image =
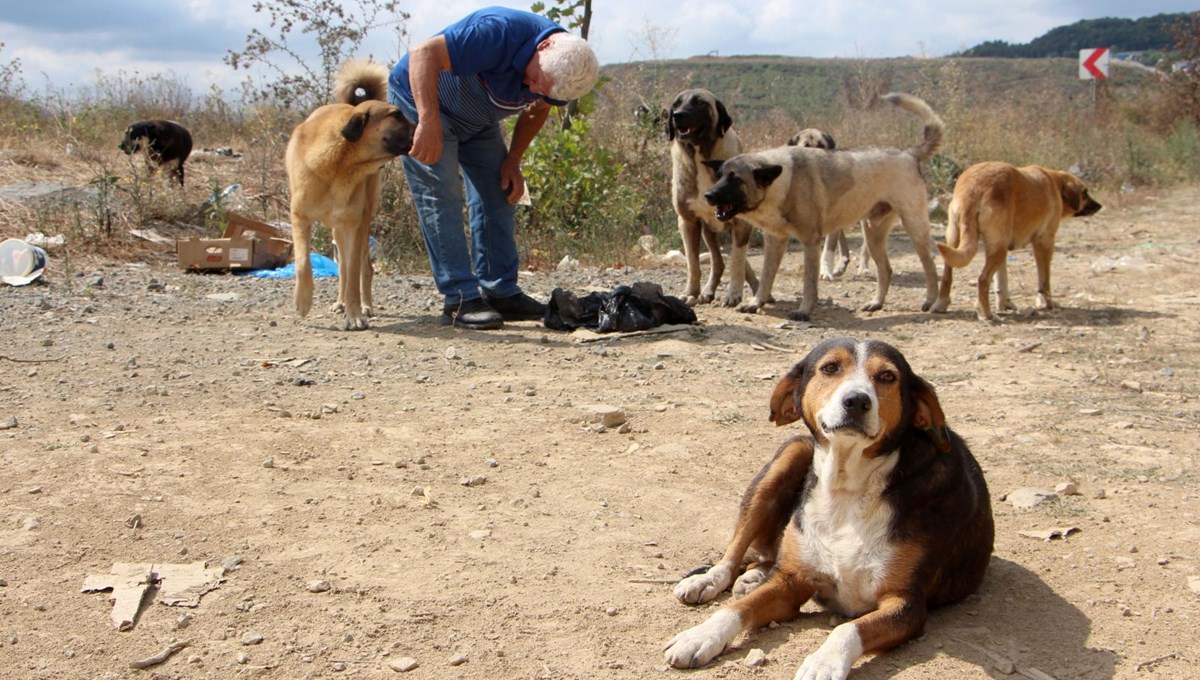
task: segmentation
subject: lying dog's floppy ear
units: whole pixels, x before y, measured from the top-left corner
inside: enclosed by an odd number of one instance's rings
[[[770,421],[779,426],[787,425],[800,419],[801,413],[796,393],[801,381],[796,369],[793,369],[778,383],[772,394],[770,402]]]
[[[731,117],[720,100],[716,100],[716,106],[718,117],[717,125],[718,135],[723,136],[732,126],[733,122]]]
[[[668,138],[669,141],[673,141],[676,137],[676,128],[674,123],[674,119],[670,112],[666,110],[666,126]]]
[[[756,183],[759,187],[766,188],[782,174],[783,167],[780,165],[769,165],[755,168],[753,172],[754,178]]]
[[[357,142],[361,137],[364,132],[369,121],[370,115],[366,112],[360,112],[352,115],[341,131],[342,136],[349,142]]]
[[[720,176],[720,172],[723,165],[724,161],[720,160],[703,160],[702,164],[709,168],[713,175],[714,180]]]
[[[825,146],[826,150],[835,150],[836,146],[836,142],[830,133],[823,131],[822,133]]]
[[[913,376],[914,380],[913,389],[913,395],[916,405],[912,423],[915,428],[922,430],[929,434],[938,450],[943,453],[949,452],[951,447],[948,429],[945,424],[945,417],[934,389],[928,382],[918,376]]]

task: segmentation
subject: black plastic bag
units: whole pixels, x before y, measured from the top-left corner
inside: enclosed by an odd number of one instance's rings
[[[663,294],[661,286],[651,282],[638,282],[631,285],[617,286],[611,293],[593,292],[579,299],[570,291],[558,287],[553,291],[543,320],[546,327],[556,330],[572,330],[583,327],[602,332],[627,332],[647,329],[666,324],[695,323],[697,319],[694,311],[679,298]]]

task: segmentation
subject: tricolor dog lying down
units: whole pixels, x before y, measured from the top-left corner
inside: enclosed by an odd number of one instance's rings
[[[882,652],[922,634],[928,610],[964,599],[980,585],[993,549],[993,521],[989,496],[981,469],[961,438],[948,428],[933,388],[913,371],[899,350],[882,342],[836,338],[818,345],[780,381],[771,398],[771,420],[780,426],[802,419],[811,434],[788,439],[750,484],[742,500],[734,535],[719,564],[677,583],[674,593],[683,603],[707,603],[731,585],[749,549],[760,560],[733,583],[734,593],[745,595],[722,608],[703,623],[676,635],[665,647],[666,661],[679,668],[701,667],[723,652],[741,632],[796,618],[808,599],[853,619],[836,627],[824,643],[806,658],[794,677],[798,680],[843,680],[863,653]]]

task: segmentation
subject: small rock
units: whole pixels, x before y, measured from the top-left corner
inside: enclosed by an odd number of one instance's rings
[[[1118,557],[1114,559],[1118,571],[1122,571],[1128,569],[1136,568],[1136,562],[1133,558],[1125,557]]]
[[[265,639],[263,635],[253,632],[247,632],[240,639],[241,644],[247,646],[261,644]]]
[[[331,583],[327,580],[318,580],[307,583],[305,587],[308,592],[313,593],[319,593],[331,590]]]
[[[37,516],[32,516],[27,518],[23,522],[23,528],[27,531],[33,531],[39,529],[41,526],[41,518]]]
[[[484,475],[477,475],[469,478],[465,477],[459,479],[460,485],[471,487],[480,486],[487,482],[487,477]]]
[[[1125,389],[1135,392],[1141,393],[1143,390],[1142,386],[1139,382],[1130,380],[1126,380],[1121,383],[1120,386]]]
[[[335,672],[341,672],[346,670],[347,666],[344,662],[335,662],[331,664],[331,669]]]
[[[1200,595],[1200,576],[1190,576],[1188,579],[1188,585],[1190,590],[1196,595]]]
[[[27,493],[34,495],[42,493],[42,488],[40,487],[33,487],[29,489],[28,488]]]
[[[468,662],[468,656],[465,654],[457,654],[449,659],[448,665],[453,666],[459,666]]]
[[[1092,497],[1095,499],[1106,499],[1107,495],[1105,490],[1101,488],[1093,492]]]
[[[1055,493],[1061,496],[1069,496],[1080,495],[1077,484],[1074,482],[1066,482],[1058,484],[1055,488]]]
[[[364,400],[367,396],[362,392],[357,391],[352,394],[350,398],[353,400]]]
[[[223,560],[222,565],[226,573],[236,570],[243,562],[245,560],[240,556],[234,555]]]
[[[1029,487],[1023,487],[1008,493],[1006,499],[1014,508],[1023,509],[1031,509],[1048,501],[1053,500],[1058,497],[1054,493],[1041,489]]]
[[[767,660],[765,653],[762,649],[756,648],[752,648],[744,660],[744,664],[749,667],[760,667],[766,664]]]
[[[416,660],[410,657],[404,657],[391,661],[388,665],[393,670],[397,672],[408,672],[417,668],[420,664]]]
[[[499,463],[494,459],[485,459],[485,465],[490,468],[494,468],[498,467]]]
[[[244,652],[239,652],[236,657],[237,663],[243,665],[248,663],[250,659],[249,655]]]
[[[608,428],[618,427],[626,422],[626,415],[622,408],[606,405],[599,404],[580,407],[581,414],[585,423],[599,423]]]
[[[1,421],[0,422],[0,430],[5,430],[14,429],[18,427],[18,422],[16,416],[10,416]]]
[[[490,530],[478,530],[470,532],[469,536],[473,539],[478,540],[482,540],[490,537],[492,533]]]

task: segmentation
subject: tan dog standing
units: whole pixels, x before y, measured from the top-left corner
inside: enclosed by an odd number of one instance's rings
[[[379,172],[385,164],[411,149],[414,126],[396,107],[386,103],[388,68],[362,59],[345,63],[335,79],[334,103],[320,107],[294,129],[286,150],[285,163],[289,182],[296,276],[294,303],[302,318],[312,309],[313,284],[310,251],[313,223],[319,221],[331,230],[338,254],[338,301],[333,310],[343,312],[343,330],[366,330],[371,312],[373,269],[369,257],[369,229],[381,197]]]
[[[844,273],[850,261],[850,252],[845,229],[825,237],[821,260],[820,279],[831,281]],[[836,142],[830,133],[816,128],[806,128],[792,136],[786,143],[790,146],[799,146],[829,150],[836,150]],[[869,253],[866,245],[867,237],[867,229],[870,225],[870,221],[862,220],[859,224],[863,239],[858,256],[857,273],[862,274],[869,269]]]
[[[724,270],[724,262],[719,246],[717,234],[728,229],[732,237],[730,281],[721,305],[729,307],[738,305],[742,301],[744,283],[748,282],[753,290],[758,288],[758,281],[746,258],[751,231],[750,225],[739,220],[724,222],[716,218],[714,208],[704,199],[704,193],[713,185],[712,173],[702,165],[709,161],[727,159],[741,152],[739,140],[732,126],[733,122],[724,105],[707,89],[689,89],[678,94],[669,107],[667,125],[671,147],[672,169],[672,198],[687,261],[688,282],[683,297],[688,305],[713,302]],[[702,236],[711,256],[710,275],[702,290],[700,286],[699,242]]]
[[[922,140],[909,149],[869,148],[831,152],[796,145],[737,155],[727,161],[705,161],[718,177],[705,197],[722,222],[740,218],[762,229],[766,237],[762,280],[752,300],[738,307],[739,312],[756,313],[767,303],[789,237],[796,237],[805,248],[803,299],[799,308],[787,316],[797,320],[808,320],[816,306],[819,263],[822,239],[867,218],[882,227],[868,230],[867,246],[878,272],[876,298],[862,308],[865,312],[882,309],[893,273],[888,260],[886,244],[892,214],[898,217],[913,243],[926,277],[926,298],[921,308],[928,311],[939,291],[929,232],[928,195],[919,165],[934,154],[943,140],[944,123],[921,98],[894,92],[883,99],[917,116],[924,124]]]
[[[977,317],[981,320],[992,320],[988,288],[993,276],[997,279],[997,304],[1002,309],[1013,309],[1008,290],[1006,259],[1008,251],[1032,245],[1038,277],[1037,309],[1050,309],[1053,305],[1050,288],[1050,265],[1054,250],[1056,234],[1062,219],[1092,215],[1101,209],[1101,205],[1090,197],[1084,183],[1072,174],[1035,165],[1017,167],[1001,162],[985,162],[971,166],[958,178],[949,209],[949,218],[945,244],[937,244],[945,263],[939,293],[932,312],[945,312],[949,305],[953,269],[965,267],[974,257],[979,242],[983,241],[986,261],[977,281]]]

